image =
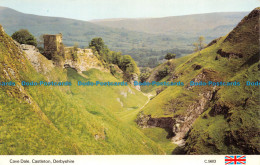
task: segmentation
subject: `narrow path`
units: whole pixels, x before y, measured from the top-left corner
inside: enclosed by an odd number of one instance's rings
[[[135,122],[136,116],[150,101],[150,98],[154,96],[153,94],[149,93],[148,94],[144,93],[142,94],[147,97],[147,101],[139,108],[134,110],[129,110],[125,111],[122,113],[121,113],[120,117],[123,121],[128,122]]]
[[[90,78],[86,75],[82,73],[77,72],[79,73],[78,74],[87,79],[88,79]]]
[[[143,93],[146,97],[147,95],[148,100],[147,101],[139,110],[139,111],[143,109],[150,101],[151,97],[155,96],[154,95],[150,93],[145,94],[147,93]]]

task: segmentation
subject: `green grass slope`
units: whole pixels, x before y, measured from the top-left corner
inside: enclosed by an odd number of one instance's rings
[[[260,9],[256,8],[238,24],[236,28],[226,36],[214,41],[212,45],[199,52],[189,55],[184,63],[176,66],[168,76],[173,81],[181,81],[185,83],[184,87],[169,87],[151,100],[143,109],[143,113],[154,118],[171,117],[175,120],[184,119],[178,128],[189,128],[189,131],[182,131],[186,134],[185,141],[186,139],[185,152],[188,154],[253,154],[259,154],[259,136],[258,138],[259,127],[258,123],[259,117],[259,86],[246,86],[246,81],[254,82],[259,81],[259,17]],[[220,86],[216,87],[204,86],[190,87],[189,81],[206,81],[240,82],[241,86]],[[189,116],[194,118],[195,122],[187,123],[191,121]],[[202,112],[197,111],[202,107]],[[209,99],[206,95],[212,95]]]
[[[27,59],[25,55],[17,46],[11,38],[5,34],[1,26],[0,35],[0,82],[12,81],[16,81],[16,86],[1,86],[0,91],[0,155],[43,154],[102,154],[165,154],[165,150],[148,137],[131,121],[133,117],[129,118],[125,115],[127,111],[131,112],[133,110],[138,111],[143,104],[147,101],[147,97],[140,92],[130,87],[89,87],[77,86],[77,81],[123,81],[115,78],[110,74],[93,69],[79,74],[72,69],[66,70],[59,68],[50,68],[48,72],[44,73],[38,73],[33,67]],[[39,86],[21,86],[21,81],[35,82],[40,81],[71,81],[74,85],[65,87]],[[48,63],[48,61],[43,59],[42,63]],[[124,121],[123,116],[128,120]]]

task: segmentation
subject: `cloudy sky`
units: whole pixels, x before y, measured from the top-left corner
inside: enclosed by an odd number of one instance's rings
[[[0,0],[0,6],[9,7],[24,13],[28,13],[32,14],[48,16],[54,16],[70,18],[82,20],[104,19],[107,18],[133,18],[156,17],[160,17],[182,15],[216,12],[250,11],[256,7],[260,6],[260,0]]]

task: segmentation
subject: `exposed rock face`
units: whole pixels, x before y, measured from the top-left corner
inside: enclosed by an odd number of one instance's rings
[[[173,129],[173,131],[176,135],[171,139],[177,144],[181,141],[183,141],[183,139],[188,132],[192,127],[192,125],[197,118],[202,114],[207,107],[208,104],[212,99],[216,93],[217,89],[217,87],[204,87],[203,90],[198,93],[198,100],[190,104],[187,108],[184,115],[178,115],[174,116],[175,121]],[[197,75],[192,81],[197,82],[203,81],[205,82],[209,80],[215,81],[213,80],[220,81],[215,79],[218,76],[214,76],[218,73],[217,72],[213,70],[207,69],[203,69],[202,72]],[[188,85],[187,90],[193,90],[191,89],[195,87],[193,86],[189,86]]]
[[[130,84],[132,84],[133,86],[134,82],[134,81],[138,81],[138,75],[136,74],[132,74],[130,82]],[[141,90],[141,89],[139,85],[133,87],[139,91]]]
[[[240,53],[238,53],[226,52],[221,49],[220,48],[217,52],[220,56],[228,58],[243,58],[243,55]]]
[[[195,69],[193,70],[198,70],[202,68],[202,66],[197,64],[195,64],[191,66]]]
[[[145,115],[142,113],[140,113],[136,121],[139,126],[143,128],[157,127],[165,129],[168,133],[167,138],[170,138],[175,135],[174,134],[172,131],[173,126],[175,121],[174,120],[172,117],[165,117],[157,118],[153,118],[149,115]]]
[[[208,102],[212,99],[213,93],[213,91],[206,91],[208,92],[201,93],[199,94],[200,98],[198,102],[193,103],[189,105],[186,111],[185,115],[182,115],[174,116],[175,121],[174,123],[173,130],[172,130],[175,134],[175,135],[172,139],[172,141],[178,144],[179,141],[182,141],[188,131],[191,129],[192,125],[194,122],[204,111]]]
[[[139,115],[137,120],[137,124],[143,128],[148,127],[158,127],[163,128],[167,130],[169,134],[168,137],[171,137],[173,142],[179,146],[183,146],[185,143],[184,138],[186,135],[190,130],[191,129],[194,122],[205,110],[208,106],[209,103],[212,99],[216,93],[216,87],[208,87],[203,89],[199,94],[198,92],[198,99],[188,105],[186,109],[184,114],[178,115],[172,116],[174,117],[167,117],[153,118],[149,115],[145,115],[141,113]],[[191,81],[197,82],[210,80],[214,80],[214,76],[217,72],[213,70],[205,69],[204,69]],[[171,113],[175,113],[177,104],[184,104],[177,99],[173,100],[170,100],[169,105],[164,108],[167,109],[171,108]],[[187,86],[186,90],[191,90],[195,87],[193,86]],[[201,66],[195,65],[193,66],[196,68],[201,68]]]
[[[186,111],[185,115],[177,115],[173,117],[167,117],[153,118],[149,115],[145,115],[142,113],[140,113],[136,121],[139,126],[143,128],[156,127],[164,128],[168,133],[168,138],[172,138],[172,141],[177,144],[181,146],[185,144],[184,138],[188,132],[192,127],[192,125],[197,118],[203,113],[206,107],[208,102],[212,99],[213,95],[213,91],[207,91],[199,94],[200,99],[197,101],[189,105]]]
[[[151,126],[163,128],[172,128],[172,127],[174,123],[174,121],[172,117],[168,117],[156,118],[151,118],[151,116],[147,122],[148,125]]]
[[[3,27],[0,25],[0,30],[3,34],[5,32]]]
[[[101,63],[93,53],[91,49],[79,49],[78,47],[76,52],[75,52],[77,55],[77,60],[74,60],[71,56],[71,50],[74,48],[70,47],[65,47],[65,60],[63,64],[64,67],[70,67],[75,69],[79,72],[86,71],[92,68],[95,68],[104,71],[108,72],[108,70],[104,68],[103,64]]]
[[[22,44],[17,43],[22,50],[24,51],[26,56],[36,70],[37,72],[46,73],[53,69],[54,67],[54,66],[51,61],[47,59],[47,58],[40,54],[39,50],[34,46],[30,45]]]
[[[226,105],[215,104],[209,113],[210,116],[222,115],[221,114],[225,116],[226,118],[229,110],[229,106],[228,108]]]

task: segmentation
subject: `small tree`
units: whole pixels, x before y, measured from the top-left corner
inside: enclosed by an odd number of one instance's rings
[[[165,65],[167,66],[163,66],[165,67],[163,68],[157,72],[157,76],[156,74],[157,79],[161,80],[163,78],[167,76],[170,72],[169,66]]]
[[[35,37],[27,30],[26,29],[22,29],[18,31],[14,33],[13,33],[11,37],[15,40],[21,44],[26,44],[30,45],[37,46],[37,41]]]
[[[198,40],[199,44],[199,50],[202,50],[205,46],[204,42],[205,38],[202,36],[200,36]]]
[[[146,73],[148,72],[144,73],[141,73],[140,76],[140,81],[143,82],[147,80],[150,76],[150,73]]]
[[[74,51],[77,51],[79,47],[79,44],[76,42],[75,41],[73,48]]]
[[[111,54],[112,58],[111,57],[111,61],[113,64],[120,65],[122,60],[122,53],[120,52],[114,52],[114,50]]]
[[[200,51],[205,47],[204,41],[206,39],[202,36],[201,35],[198,39],[198,42],[193,43],[194,48],[194,52],[198,52],[198,50],[200,55]]]
[[[89,44],[90,49],[92,47],[94,47],[97,52],[98,50],[99,55],[101,51],[102,50],[106,47],[105,46],[104,42],[102,38],[98,37],[99,38],[93,38]]]
[[[176,54],[171,53],[167,53],[165,57],[166,60],[175,59],[176,58]]]
[[[140,77],[140,81],[143,82],[145,81],[150,77],[151,73],[150,69],[147,67],[141,69]]]
[[[196,43],[193,43],[194,49],[193,48],[194,52],[195,52],[199,51],[198,43],[194,42]]]
[[[77,61],[78,57],[77,52],[79,45],[77,42],[75,42],[73,47],[72,56],[72,57],[74,61]]]

